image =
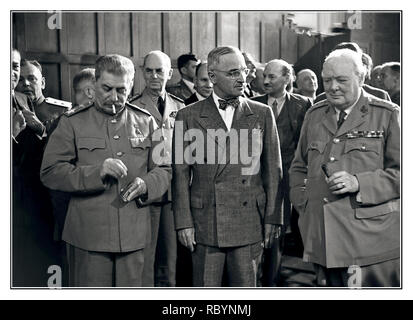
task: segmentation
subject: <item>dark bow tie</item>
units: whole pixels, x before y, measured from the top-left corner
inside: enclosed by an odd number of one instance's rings
[[[230,98],[232,99],[224,100],[220,99],[218,100],[219,104],[219,108],[223,110],[224,110],[229,106],[234,106],[232,107],[237,108],[240,104],[239,98]]]

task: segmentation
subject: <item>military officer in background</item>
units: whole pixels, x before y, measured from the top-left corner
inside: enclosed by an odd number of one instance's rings
[[[58,231],[57,217],[62,216],[66,209],[68,199],[66,194],[47,190],[40,181],[39,173],[43,154],[48,138],[52,133],[58,122],[59,118],[63,113],[71,108],[71,103],[51,98],[45,98],[42,91],[45,89],[46,81],[42,73],[42,66],[35,60],[23,60],[21,64],[21,71],[16,91],[26,95],[33,109],[22,111],[28,124],[37,123],[36,135],[42,139],[32,139],[30,143],[25,143],[26,157],[30,159],[24,167],[25,174],[21,177],[24,181],[26,191],[24,201],[30,206],[28,219],[31,225],[26,232],[34,237],[33,244],[38,243],[31,251],[40,258],[32,258],[40,264],[32,278],[42,279],[40,284],[30,280],[26,283],[36,283],[36,286],[47,286],[48,275],[47,270],[50,265],[58,265],[63,268],[64,263],[59,242],[54,242],[59,238]],[[38,254],[34,253],[38,249]]]
[[[31,101],[34,107],[35,114],[46,127],[48,134],[56,127],[56,121],[60,115],[71,108],[71,103],[49,97],[45,98],[42,91],[45,89],[46,81],[42,74],[42,66],[35,60],[23,60],[21,64],[21,70],[20,79],[16,90],[25,94]]]
[[[322,76],[327,99],[315,105],[307,112],[302,129],[296,154],[290,169],[291,201],[300,213],[299,224],[304,244],[304,261],[313,263],[317,271],[317,282],[319,286],[391,287],[400,285],[400,130],[399,107],[392,103],[372,96],[363,89],[363,85],[365,69],[358,53],[348,49],[332,51],[323,64]]]
[[[178,70],[181,76],[181,80],[177,83],[167,87],[167,91],[172,94],[178,97],[184,101],[190,97],[194,92],[195,94],[194,82],[196,67],[199,63],[199,61],[194,54],[184,54],[178,57],[177,64]]]
[[[130,99],[130,103],[148,111],[155,119],[162,132],[162,138],[165,144],[167,156],[171,156],[172,144],[172,136],[176,112],[185,106],[181,99],[169,93],[167,93],[165,89],[167,81],[171,78],[173,72],[170,59],[166,54],[160,51],[152,51],[145,56],[142,71],[146,86],[142,94]],[[176,278],[177,241],[174,224],[173,213],[171,209],[171,194],[170,190],[151,205],[151,244],[145,252],[144,286],[176,286]]]
[[[96,63],[95,104],[75,109],[62,117],[46,148],[41,170],[41,180],[48,188],[72,193],[63,233],[63,240],[67,241],[70,279],[71,286],[97,286],[101,287],[122,286],[129,287],[142,286],[142,275],[144,263],[144,249],[148,245],[150,237],[149,203],[163,195],[168,188],[171,176],[170,166],[164,163],[162,155],[153,151],[160,142],[151,138],[158,126],[149,112],[126,102],[133,85],[134,69],[132,61],[120,55],[107,55],[99,58]]]

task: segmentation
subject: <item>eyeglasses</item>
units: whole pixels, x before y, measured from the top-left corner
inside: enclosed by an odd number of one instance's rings
[[[218,69],[211,70],[214,71],[224,72],[226,75],[226,76],[234,80],[235,79],[239,78],[241,75],[248,76],[248,75],[250,71],[248,68],[242,68],[244,69],[240,69],[231,71],[218,70]]]

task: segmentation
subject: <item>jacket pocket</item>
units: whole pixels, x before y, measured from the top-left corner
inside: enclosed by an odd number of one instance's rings
[[[347,140],[345,144],[344,153],[348,153],[352,151],[371,152],[373,152],[380,156],[381,143],[382,144],[381,140],[372,138],[370,139],[366,138],[364,139],[351,139]]]
[[[149,137],[130,137],[129,140],[130,140],[131,148],[133,149],[138,148],[142,149],[149,148],[151,145],[151,141],[150,143]]]
[[[326,142],[320,141],[313,141],[308,145],[307,150],[307,151],[314,150],[318,151],[321,155],[323,153],[326,146]]]
[[[78,149],[86,149],[90,151],[94,150],[95,149],[105,149],[106,147],[105,139],[101,138],[89,137],[80,137],[77,142],[78,146]]]
[[[191,197],[190,203],[191,201],[191,207],[193,208],[202,209],[203,207],[203,202],[201,198],[195,197]]]
[[[400,199],[395,199],[397,200],[392,200],[382,204],[373,206],[363,207],[356,208],[355,211],[356,218],[361,219],[367,219],[376,217],[380,216],[394,212],[399,212],[400,210]]]

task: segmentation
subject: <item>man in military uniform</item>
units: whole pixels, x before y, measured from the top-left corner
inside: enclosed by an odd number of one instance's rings
[[[357,53],[347,49],[332,51],[323,64],[322,78],[328,99],[313,106],[307,113],[302,129],[298,147],[290,171],[291,201],[300,213],[299,224],[304,244],[304,260],[315,264],[318,277],[317,281],[319,286],[360,286],[364,287],[377,286],[399,286],[400,260],[400,132],[399,109],[396,105],[368,94],[362,88],[365,70]]]
[[[246,80],[246,84],[244,90],[244,97],[249,98],[251,98],[257,95],[253,90],[251,86],[251,82],[256,78],[257,63],[250,53],[244,52],[243,51],[243,56],[248,69],[250,70]]]
[[[95,70],[92,68],[85,68],[80,71],[74,76],[73,80],[74,102],[74,106],[81,105],[87,105],[94,101],[94,97],[95,93],[94,91],[95,77]]]
[[[129,59],[119,55],[108,55],[97,59],[96,66],[95,104],[67,112],[61,119],[46,148],[41,170],[41,180],[48,188],[72,193],[63,233],[63,240],[68,243],[68,252],[70,281],[72,286],[141,286],[144,260],[144,249],[149,242],[150,235],[149,222],[149,207],[144,205],[163,195],[169,186],[171,175],[169,166],[164,164],[162,156],[153,151],[158,142],[152,139],[153,134],[158,127],[149,112],[126,102],[133,85],[134,65]]]
[[[46,81],[42,74],[42,66],[35,60],[23,60],[21,64],[21,70],[20,79],[16,90],[25,94],[30,99],[33,104],[35,113],[40,120],[47,128],[47,133],[49,133],[53,130],[60,115],[71,108],[71,103],[64,101],[51,98],[44,98],[42,90],[45,90]]]
[[[199,61],[194,54],[185,54],[178,57],[177,63],[179,72],[181,76],[181,80],[177,83],[173,85],[167,87],[167,91],[172,94],[178,97],[184,101],[190,97],[195,92],[194,85],[194,80],[196,69],[196,67],[199,63]]]
[[[171,62],[169,57],[164,53],[160,51],[152,51],[145,56],[142,70],[146,85],[144,90],[141,95],[131,98],[130,103],[134,104],[147,111],[155,118],[157,125],[162,129],[162,138],[166,147],[166,156],[171,156],[172,144],[172,136],[175,118],[177,111],[184,107],[183,101],[179,98],[166,92],[165,88],[167,82],[172,76]],[[170,190],[151,205],[151,244],[145,252],[144,286],[175,286],[177,250],[177,242],[172,210],[171,209],[171,194]],[[156,275],[153,274],[157,270]]]
[[[45,80],[42,74],[41,65],[36,61],[22,60],[19,81],[16,87],[15,97],[25,95],[29,108],[22,107],[21,109],[28,126],[37,138],[25,130],[20,138],[20,150],[24,149],[24,155],[21,159],[20,170],[21,174],[18,179],[24,188],[24,198],[17,202],[23,202],[27,209],[21,212],[26,212],[26,236],[33,238],[26,242],[33,246],[26,250],[36,257],[31,259],[37,263],[27,275],[23,285],[34,286],[47,286],[47,280],[50,275],[47,272],[49,265],[58,265],[62,266],[63,262],[59,253],[59,244],[54,241],[54,220],[53,216],[55,207],[64,210],[64,206],[54,206],[56,197],[51,198],[49,192],[42,184],[39,177],[40,167],[44,149],[47,142],[47,137],[51,134],[57,123],[59,116],[70,107],[71,103],[49,98],[44,98],[42,91],[45,87]],[[62,195],[57,194],[58,202],[62,203]]]

